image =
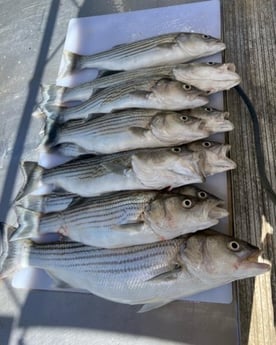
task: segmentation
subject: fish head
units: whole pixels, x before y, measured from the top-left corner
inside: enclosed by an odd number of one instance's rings
[[[190,116],[185,114],[181,114],[174,112],[167,111],[165,112],[161,112],[156,114],[153,118],[150,125],[152,134],[159,140],[167,144],[173,144],[178,143],[182,144],[186,142],[190,142],[199,139],[209,136],[209,131],[205,129],[205,121]]]
[[[204,230],[191,235],[186,240],[181,253],[182,260],[184,261],[186,266],[189,267],[189,271],[198,276],[203,281],[209,281],[213,286],[218,285],[214,283],[227,283],[236,280],[255,276],[264,273],[269,270],[270,265],[258,262],[258,258],[261,253],[260,249],[246,242],[227,235],[222,234],[212,230]]]
[[[206,129],[210,131],[210,133],[224,132],[233,130],[234,126],[232,122],[228,120],[229,116],[229,112],[224,112],[208,106],[204,106],[206,107],[201,107],[194,109],[190,109],[190,110],[189,114],[193,117],[195,117],[204,120]]]
[[[229,89],[240,83],[240,77],[235,71],[235,65],[232,63],[224,63],[224,64],[213,62],[208,62],[206,63],[201,63],[179,64],[173,68],[173,73],[176,79],[181,82],[190,84],[205,92],[209,94]]]
[[[192,108],[199,107],[208,103],[208,99],[205,92],[197,89],[188,84],[184,84],[180,82],[166,78],[162,78],[155,83],[151,90],[152,92],[149,99],[154,100],[158,103],[162,104],[162,107],[173,110],[179,110],[187,108],[187,105]]]
[[[217,224],[219,219],[228,215],[227,211],[221,207],[223,203],[221,200],[207,199],[202,199],[195,197],[169,193],[171,194],[161,193],[158,198],[151,202],[148,209],[145,213],[146,222],[150,223],[151,228],[164,239],[170,239],[180,235],[196,231]]]
[[[218,53],[226,48],[225,44],[221,40],[206,34],[196,33],[180,33],[177,37],[177,43],[185,53],[193,57],[197,57],[206,56]]]
[[[169,187],[172,188],[191,183],[200,183],[204,181],[204,179],[200,162],[205,160],[205,152],[194,152],[188,149],[184,146],[175,146],[177,147],[148,150],[141,150],[132,155],[131,162],[133,171],[140,182],[148,187],[155,189],[161,189],[165,187]]]
[[[231,159],[227,157],[227,154],[230,150],[231,146],[208,140],[200,140],[186,145],[191,150],[197,152],[204,151],[206,155],[203,163],[202,164],[202,168],[204,172],[205,176],[207,176],[226,171],[236,168],[236,163],[231,160]]]
[[[172,192],[183,195],[195,197],[203,200],[208,199],[222,202],[222,200],[218,198],[214,195],[194,185],[186,185],[188,186],[183,186],[173,189]]]

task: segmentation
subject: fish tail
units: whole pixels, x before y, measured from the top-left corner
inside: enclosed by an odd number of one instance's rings
[[[42,83],[40,87],[41,89],[41,95],[42,99],[39,104],[42,109],[48,105],[63,105],[64,103],[63,98],[66,88],[61,86],[58,86],[54,84],[49,85],[43,84]]]
[[[44,196],[40,195],[27,195],[27,196],[20,200],[16,205],[16,207],[21,206],[26,209],[28,209],[38,213],[43,212],[44,202]]]
[[[82,56],[66,50],[63,53],[63,63],[61,69],[59,73],[58,78],[59,79],[63,78],[71,74],[73,71],[82,69],[81,63],[82,59],[81,60]]]
[[[59,134],[59,127],[56,121],[50,118],[46,118],[45,120],[45,124],[43,132],[44,135],[41,142],[39,146],[40,150],[42,148],[50,148],[58,144]]]
[[[15,228],[11,226],[4,223],[0,223],[0,239],[1,237],[0,246],[1,250],[0,251],[0,279],[6,278],[11,275],[20,268],[22,267],[21,253],[23,245],[23,241],[16,241],[14,242],[10,241],[10,238],[16,230]]]
[[[26,161],[21,164],[21,170],[24,180],[23,186],[21,188],[16,198],[16,201],[20,200],[28,194],[29,194],[38,187],[39,183],[40,184],[44,169],[41,167],[35,162],[30,161]]]
[[[39,235],[40,213],[26,209],[19,205],[15,207],[15,211],[17,215],[17,218],[19,226],[13,233],[11,237],[10,238],[11,241],[13,241],[26,238],[36,237]]]

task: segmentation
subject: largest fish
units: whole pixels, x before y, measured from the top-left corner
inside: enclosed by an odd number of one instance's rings
[[[0,231],[2,238],[0,256],[0,278],[4,278],[20,268],[30,266],[44,269],[59,280],[77,289],[83,289],[108,300],[132,305],[139,304],[145,304],[141,311],[146,311],[159,307],[177,299],[217,287],[236,280],[254,276],[264,273],[269,270],[270,266],[264,263],[258,263],[259,249],[243,241],[209,230],[202,231],[172,240],[159,242],[151,244],[113,249],[104,249],[87,246],[76,242],[60,241],[56,243],[36,244],[30,241],[8,241],[8,230],[5,226]]]
[[[215,54],[225,49],[225,44],[220,40],[209,35],[198,33],[177,32],[165,34],[153,37],[130,43],[115,46],[109,50],[97,53],[92,55],[82,56],[66,51],[64,53],[64,61],[62,70],[60,72],[59,79],[75,70],[79,70],[87,68],[93,68],[109,70],[130,70],[144,67],[157,66],[190,61],[201,57]]]
[[[235,168],[236,164],[226,156],[231,146],[205,140],[199,141],[183,146],[167,148],[136,150],[107,155],[74,160],[51,169],[44,169],[35,162],[24,162],[22,166],[22,171],[25,178],[24,184],[17,197],[17,201],[26,195],[35,191],[41,183],[48,186],[50,190],[60,188],[69,192],[78,194],[82,196],[94,196],[113,191],[151,189],[162,189],[166,187],[172,188],[187,184],[203,182],[205,176],[212,175],[224,171]]]

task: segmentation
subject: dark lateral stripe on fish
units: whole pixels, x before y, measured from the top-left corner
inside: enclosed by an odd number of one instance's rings
[[[93,57],[97,58],[102,56],[104,54],[106,58],[110,57],[114,58],[124,56],[127,54],[129,56],[136,55],[137,52],[142,53],[150,48],[154,48],[159,45],[161,44],[168,43],[172,43],[174,40],[178,35],[178,33],[170,33],[172,34],[167,34],[157,37],[159,38],[153,37],[148,39],[144,39],[140,41],[123,44],[119,46],[116,47],[116,46],[106,51],[101,52],[94,54],[93,53]],[[83,60],[89,59],[90,55],[86,56],[82,56]]]

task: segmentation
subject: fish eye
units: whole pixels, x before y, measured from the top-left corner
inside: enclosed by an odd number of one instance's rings
[[[208,112],[211,112],[213,109],[210,107],[205,107],[204,110]]]
[[[205,142],[202,142],[202,146],[206,148],[208,148],[212,146],[211,142],[207,141],[203,141]]]
[[[201,192],[198,192],[198,197],[201,199],[206,199],[207,197],[207,193],[203,191],[199,191]]]
[[[186,208],[188,209],[192,207],[193,205],[192,201],[190,199],[186,199],[182,201],[182,205]]]
[[[227,245],[227,246],[230,250],[235,251],[235,252],[240,250],[240,244],[236,241],[230,241]]]
[[[204,34],[201,36],[205,39],[210,39],[211,37],[211,36]]]
[[[206,63],[209,65],[214,65],[215,63],[211,61]]]
[[[186,121],[188,120],[188,116],[183,115],[183,116],[180,117],[181,120]]]
[[[191,90],[191,85],[185,84],[184,83],[183,88],[186,90]]]
[[[175,153],[181,152],[181,148],[179,147],[175,147],[170,150],[173,152],[177,152]]]

